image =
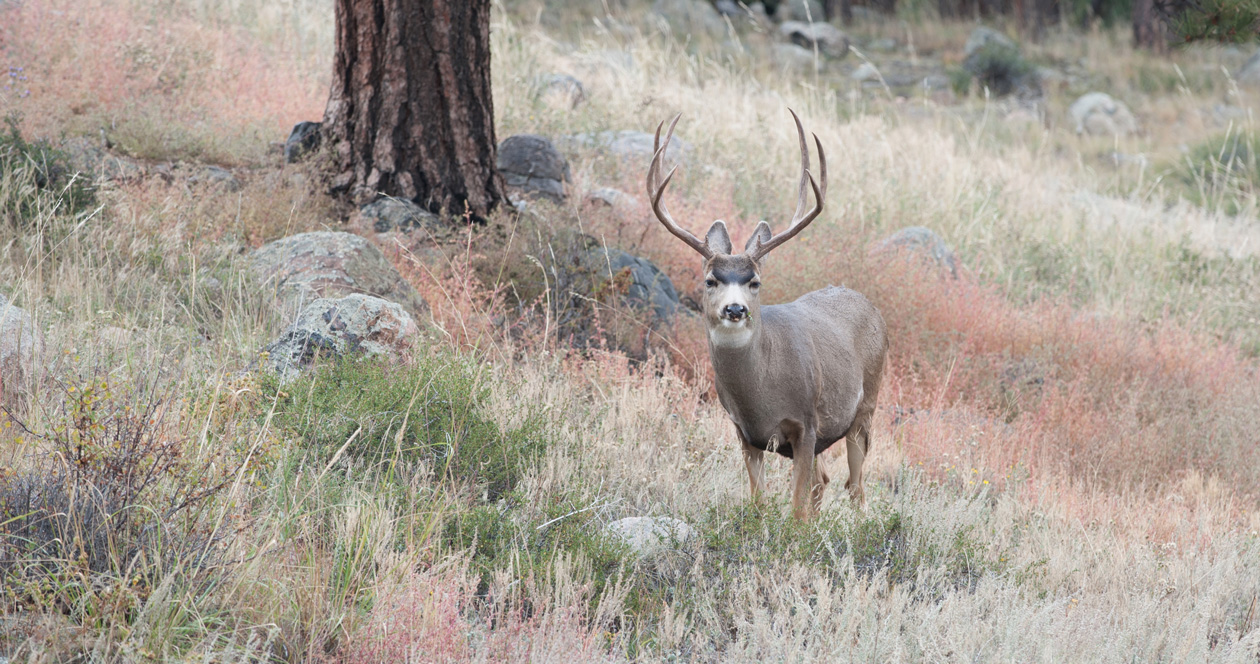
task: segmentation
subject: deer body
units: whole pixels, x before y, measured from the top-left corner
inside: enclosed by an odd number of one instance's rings
[[[796,118],[802,153],[802,174],[797,211],[788,230],[774,237],[766,221],[759,224],[741,254],[734,254],[724,221],[715,221],[702,241],[676,225],[660,200],[673,172],[660,181],[660,161],[677,121],[676,117],[662,147],[658,127],[656,153],[647,178],[654,211],[665,227],[704,256],[705,291],[704,306],[710,353],[720,402],[735,425],[742,447],[754,498],[765,490],[764,453],[769,450],[792,460],[793,508],[797,518],[806,518],[819,507],[830,476],[820,455],[839,440],[845,438],[849,475],[846,486],[854,503],[863,504],[862,467],[869,448],[871,423],[882,378],[887,342],[884,321],[874,306],[861,294],[845,288],[831,287],[807,293],[791,303],[762,306],[758,297],[763,256],[795,235],[821,212],[826,188],[826,161],[818,143],[822,187],[810,175],[804,132]],[[806,212],[808,186],[812,186],[816,203],[812,211]]]

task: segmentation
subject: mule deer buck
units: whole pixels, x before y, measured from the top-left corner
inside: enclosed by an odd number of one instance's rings
[[[662,143],[660,123],[655,136],[654,155],[647,176],[647,189],[656,218],[673,234],[704,257],[705,292],[703,310],[707,326],[708,343],[720,402],[734,423],[740,441],[754,499],[765,490],[764,451],[772,451],[792,460],[792,496],[794,516],[805,520],[819,508],[830,477],[820,454],[844,437],[850,476],[845,485],[855,505],[864,505],[862,466],[870,445],[872,420],[887,352],[886,326],[878,310],[861,294],[838,286],[810,292],[787,304],[762,305],[759,298],[763,260],[768,253],[800,233],[823,210],[826,188],[826,159],[816,134],[821,185],[809,171],[810,159],[804,130],[795,112],[789,109],[795,122],[801,150],[801,174],[796,211],[787,229],[774,236],[767,221],[759,222],[741,254],[733,254],[731,240],[723,220],[714,221],[702,241],[674,222],[662,199],[677,167],[661,178],[662,162],[679,117],[673,119]],[[807,209],[811,189],[816,203]]]

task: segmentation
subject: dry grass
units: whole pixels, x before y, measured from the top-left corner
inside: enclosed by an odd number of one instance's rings
[[[654,259],[686,295],[697,295],[699,260],[658,228],[641,196],[643,163],[621,162],[589,148],[572,152],[574,204],[545,208],[440,246],[401,236],[381,247],[429,302],[446,341],[384,381],[379,370],[315,374],[302,401],[242,369],[285,322],[245,269],[243,251],[289,233],[340,226],[339,210],[271,152],[292,122],[320,116],[332,45],[328,3],[71,3],[51,0],[1,8],[4,58],[26,67],[32,94],[0,98],[0,112],[21,112],[27,136],[107,132],[118,149],[150,161],[187,160],[235,165],[240,191],[190,185],[179,175],[103,185],[90,207],[69,211],[65,191],[32,189],[28,172],[0,172],[3,201],[32,196],[28,224],[0,227],[0,292],[31,313],[47,337],[46,375],[22,410],[0,418],[0,502],[56,458],[72,378],[103,379],[124,394],[143,394],[146,376],[169,376],[158,445],[179,441],[184,466],[233,476],[165,537],[67,543],[5,558],[0,654],[14,661],[691,661],[1255,661],[1260,651],[1260,474],[1253,465],[1260,427],[1260,302],[1254,191],[1244,182],[1177,181],[1181,143],[1197,145],[1228,128],[1210,111],[1219,103],[1243,109],[1236,126],[1249,133],[1252,98],[1228,80],[1239,54],[1197,49],[1162,60],[1128,50],[1120,32],[1061,33],[1026,49],[1036,64],[1070,67],[1084,57],[1085,87],[1104,87],[1133,106],[1146,131],[1119,141],[1074,136],[1062,114],[1079,89],[1050,89],[1043,122],[1026,123],[1009,103],[967,96],[954,102],[856,88],[845,76],[853,58],[819,75],[787,75],[766,58],[763,36],[739,33],[752,56],[727,51],[722,38],[681,39],[645,17],[645,3],[591,3],[566,14],[531,0],[496,6],[494,87],[500,135],[645,129],[681,110],[680,136],[695,146],[671,189],[671,210],[696,230],[720,216],[740,240],[761,217],[781,225],[790,206],[795,148],[784,105],[797,109],[831,154],[830,203],[805,240],[783,247],[767,264],[765,298],[778,302],[832,282],[866,292],[888,319],[892,346],[862,514],[833,492],[813,525],[786,519],[787,463],[770,463],[771,502],[752,507],[728,419],[713,399],[700,324],[685,317],[673,330],[648,335],[626,310],[592,303],[594,336],[640,334],[648,343],[637,360],[593,343],[576,350],[557,319],[567,294],[540,272],[576,231]],[[403,455],[404,428],[366,429],[349,453],[329,455],[318,423],[355,413],[355,398],[324,407],[335,382],[360,380],[372,398],[415,403],[414,384],[451,389],[433,403],[463,399],[506,455],[533,460],[516,431],[547,449],[491,499],[487,483],[449,474],[434,456]],[[636,557],[598,534],[610,520],[632,515],[675,515],[701,532],[678,551]],[[887,21],[855,30],[915,45],[897,58],[956,66],[969,26]],[[965,270],[956,281],[903,256],[874,250],[879,239],[910,224],[935,228],[956,248]],[[552,108],[536,82],[551,71],[575,74],[587,85],[587,102],[574,110]],[[627,214],[598,213],[578,204],[585,190],[614,185],[641,199]],[[188,489],[186,477],[167,477],[127,509],[151,512]],[[1148,167],[1107,165],[1109,151],[1148,155]],[[153,403],[118,404],[106,421],[124,422]],[[21,544],[3,515],[4,553]],[[202,542],[214,556],[189,555],[188,542]],[[425,379],[432,366],[465,367]]]

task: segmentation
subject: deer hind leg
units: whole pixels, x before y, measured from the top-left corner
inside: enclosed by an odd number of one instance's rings
[[[846,446],[847,462],[849,470],[849,477],[845,484],[853,504],[859,507],[865,506],[865,499],[863,485],[863,466],[866,454],[869,450],[871,414],[867,414],[856,423],[845,436]]]
[[[818,455],[815,459],[813,479],[813,484],[811,492],[811,502],[814,512],[820,512],[824,493],[827,485],[831,479],[825,465],[824,456]]]
[[[748,443],[737,426],[737,435],[741,442],[744,459],[749,478],[751,495],[754,500],[759,499],[766,488],[764,469],[764,452]]]

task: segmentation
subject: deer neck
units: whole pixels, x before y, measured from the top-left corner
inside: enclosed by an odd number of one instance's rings
[[[719,390],[734,394],[754,395],[759,393],[758,387],[766,375],[766,355],[765,340],[760,324],[748,331],[747,339],[732,339],[730,335],[716,335],[710,332],[709,341],[709,349]]]

